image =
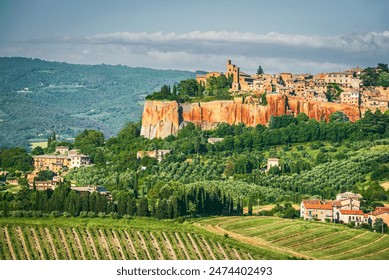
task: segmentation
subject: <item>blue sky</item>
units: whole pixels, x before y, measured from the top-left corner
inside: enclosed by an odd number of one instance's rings
[[[0,0],[0,56],[22,56],[86,64],[117,64],[165,69],[206,70],[224,70],[225,60],[230,58],[246,72],[253,73],[260,63],[266,72],[273,73],[282,71],[315,73],[325,71],[335,71],[355,66],[374,66],[379,62],[389,63],[389,1],[383,0],[327,0],[263,1],[259,0],[221,1],[202,0],[192,1],[175,0],[157,1],[144,0],[140,1],[100,0]]]

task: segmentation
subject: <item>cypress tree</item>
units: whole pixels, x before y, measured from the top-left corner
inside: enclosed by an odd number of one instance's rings
[[[253,212],[252,198],[250,196],[248,203],[248,215],[251,216],[252,216]]]
[[[149,207],[147,198],[143,197],[142,197],[139,199],[137,212],[138,216],[142,216],[144,217],[149,216]]]

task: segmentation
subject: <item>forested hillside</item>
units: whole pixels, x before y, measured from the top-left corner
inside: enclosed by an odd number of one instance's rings
[[[102,131],[107,138],[115,134],[129,121],[138,121],[141,116],[144,98],[163,84],[174,84],[184,79],[193,78],[195,74],[187,71],[165,70],[157,70],[145,68],[134,68],[125,66],[95,65],[77,65],[64,63],[43,61],[38,59],[18,58],[0,58],[0,146],[22,146],[27,147],[29,140],[45,138],[55,130],[60,139],[72,138],[85,129],[96,129]]]

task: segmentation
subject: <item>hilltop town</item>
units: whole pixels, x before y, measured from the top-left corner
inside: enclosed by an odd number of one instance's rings
[[[196,74],[196,81],[206,87],[209,78],[223,76],[232,77],[231,91],[233,96],[243,95],[250,96],[258,96],[266,93],[271,94],[283,94],[289,96],[301,97],[308,101],[331,102],[362,107],[367,108],[373,111],[377,109],[385,112],[389,107],[389,88],[381,86],[363,86],[363,82],[361,76],[364,69],[358,67],[345,70],[341,72],[320,73],[315,75],[309,74],[297,74],[289,73],[269,74],[259,73],[263,71],[261,66],[257,74],[250,74],[240,71],[239,67],[234,64],[228,58],[225,73],[221,72],[211,72],[204,74]],[[375,68],[371,70],[378,73],[383,69]],[[247,99],[246,102],[252,102],[252,99]]]
[[[365,115],[367,111],[374,112],[378,110],[383,113],[389,109],[389,88],[377,85],[377,77],[385,77],[389,75],[386,64],[379,64],[379,67],[362,69],[358,67],[340,72],[315,74],[294,74],[290,73],[270,74],[264,74],[262,68],[258,68],[258,74],[249,75],[241,71],[239,67],[227,60],[226,72],[212,72],[197,75],[195,80],[182,81],[170,94],[170,88],[163,87],[160,92],[156,92],[148,97],[143,109],[141,134],[147,138],[163,138],[175,134],[189,122],[205,130],[215,129],[221,123],[235,124],[242,123],[247,126],[268,125],[272,117],[286,115],[294,117],[302,113],[318,121],[329,121],[332,114],[337,113],[341,118],[355,122]]]

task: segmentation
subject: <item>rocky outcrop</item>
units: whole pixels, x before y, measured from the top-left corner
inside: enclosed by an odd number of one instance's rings
[[[311,101],[308,101],[303,98],[287,96],[279,94],[269,94],[266,98],[269,105],[247,104],[234,100],[230,100],[180,104],[175,101],[146,101],[142,117],[142,124],[141,135],[151,139],[156,137],[163,138],[175,133],[187,122],[191,122],[200,127],[207,130],[215,128],[220,123],[224,122],[230,124],[244,123],[248,126],[255,126],[259,124],[266,125],[269,121],[271,116],[278,116],[286,114],[290,114],[297,115],[302,112],[319,121],[323,120],[328,121],[331,114],[337,111],[341,111],[345,113],[351,121],[357,121],[360,117],[360,110],[358,106],[347,105],[335,103]]]
[[[141,134],[147,138],[151,139],[156,138],[164,138],[170,135],[177,133],[180,123],[182,122],[180,110],[181,106],[175,101],[146,101],[142,115],[142,121]]]

